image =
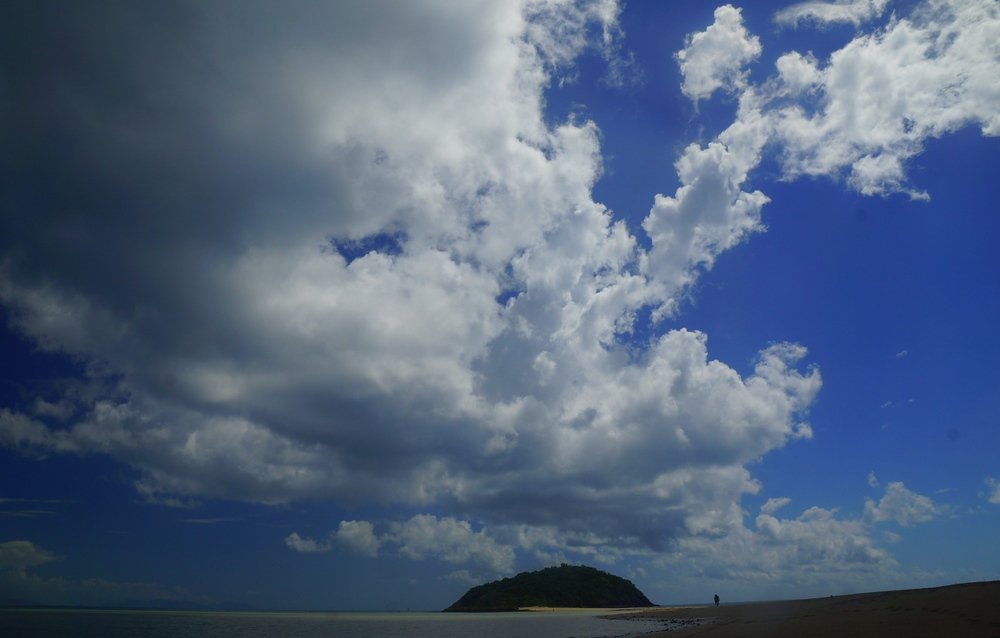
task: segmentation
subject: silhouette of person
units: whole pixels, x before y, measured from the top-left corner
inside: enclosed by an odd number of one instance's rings
[[[714,598],[715,606],[719,606],[720,602],[720,599],[717,593],[716,595],[715,593]]]

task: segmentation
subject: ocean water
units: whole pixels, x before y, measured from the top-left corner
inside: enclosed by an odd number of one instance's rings
[[[118,638],[373,638],[585,638],[638,636],[658,629],[663,626],[655,621],[613,620],[599,618],[592,612],[491,613],[481,614],[443,613],[407,613],[239,612],[67,610],[12,610],[0,610],[0,636],[7,638],[54,636],[69,638],[85,637]]]

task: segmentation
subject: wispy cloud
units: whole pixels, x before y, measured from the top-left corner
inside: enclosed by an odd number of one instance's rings
[[[28,509],[21,510],[0,510],[0,516],[6,517],[23,518],[34,518],[54,515],[57,513],[50,510]]]
[[[15,509],[0,509],[0,517],[17,518],[35,518],[53,516],[57,514],[55,510],[40,508],[17,508]],[[22,504],[39,505],[55,505],[75,503],[79,501],[68,499],[50,499],[20,498],[0,497],[0,508],[10,505]]]
[[[293,532],[284,539],[285,544],[291,549],[297,552],[306,553],[324,553],[330,551],[331,547],[330,542],[318,542],[313,539],[301,537],[298,533]]]
[[[781,497],[779,498],[770,498],[761,506],[760,511],[765,514],[772,514],[779,509],[787,505],[791,502],[791,499],[786,497]]]
[[[774,17],[775,22],[782,25],[795,27],[804,22],[811,22],[821,25],[833,23],[848,23],[857,25],[882,15],[892,0],[834,0],[830,1],[810,0],[792,5],[777,12]]]

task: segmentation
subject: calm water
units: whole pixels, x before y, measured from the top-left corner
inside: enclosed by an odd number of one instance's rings
[[[601,619],[588,612],[554,612],[485,614],[400,613],[295,613],[147,611],[59,610],[0,610],[0,636],[7,638],[36,637],[40,636],[122,638],[185,638],[189,637],[228,638],[319,638],[323,637],[368,638],[592,638],[606,636],[635,636],[659,629],[660,623]]]

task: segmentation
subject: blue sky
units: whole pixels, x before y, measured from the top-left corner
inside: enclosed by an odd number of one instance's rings
[[[553,2],[236,7],[226,3],[81,7],[53,2],[5,9],[0,104],[4,113],[0,255],[0,600],[67,604],[157,600],[299,609],[434,609],[446,607],[472,584],[561,562],[590,564],[630,578],[654,601],[755,600],[1000,578],[1000,470],[996,360],[1000,360],[996,139],[1000,131],[1000,7],[992,1],[878,1],[732,4]]]

